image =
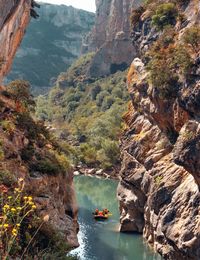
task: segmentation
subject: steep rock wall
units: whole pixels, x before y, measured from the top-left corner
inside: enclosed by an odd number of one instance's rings
[[[0,82],[2,81],[3,77],[7,74],[11,67],[14,56],[21,42],[30,19],[31,0],[22,0],[10,1],[12,0],[5,1],[1,0],[0,3],[0,47],[1,45],[0,52],[0,58],[1,62],[0,69]]]
[[[37,124],[29,117],[30,122],[34,124],[31,126],[21,122],[21,127],[16,123],[19,116],[25,116],[25,114],[20,112],[12,98],[4,95],[7,88],[0,86],[0,100],[1,104],[0,111],[0,123],[7,122],[13,125],[12,131],[6,131],[1,124],[0,128],[1,150],[4,156],[0,161],[0,171],[10,173],[15,181],[22,177],[25,181],[25,188],[28,193],[32,194],[37,205],[37,214],[42,217],[48,215],[49,219],[46,228],[43,232],[47,237],[51,238],[52,234],[59,234],[63,243],[63,240],[69,246],[74,247],[78,246],[77,233],[78,228],[77,219],[77,209],[73,185],[73,177],[70,170],[64,173],[59,170],[54,176],[47,174],[44,169],[43,173],[33,172],[30,171],[30,166],[27,162],[27,159],[23,159],[22,152],[27,150],[30,145],[34,148],[34,152],[45,158],[48,151],[52,146],[50,141],[48,145],[47,139],[43,136],[42,132],[38,132],[38,137],[34,140],[34,134],[29,132],[32,129],[37,130]],[[18,0],[14,1],[0,1],[0,56],[3,60],[0,69],[0,80],[8,73],[10,68],[16,51],[20,44],[29,21],[32,8],[33,2],[28,0]],[[29,162],[33,161],[37,158],[33,156]]]
[[[134,45],[138,52],[140,58],[134,58],[128,74],[128,86],[131,99],[129,110],[125,116],[126,129],[121,140],[122,160],[121,179],[118,189],[118,196],[120,204],[121,218],[121,231],[132,231],[141,232],[150,244],[166,259],[193,259],[200,259],[200,201],[199,160],[199,113],[200,109],[199,102],[199,52],[194,55],[194,62],[189,81],[182,77],[179,81],[179,89],[176,95],[170,98],[164,99],[159,96],[158,88],[150,83],[144,55],[154,42],[162,33],[155,30],[147,13],[143,13],[137,24],[133,26],[132,37]],[[199,26],[199,3],[195,1],[190,1],[182,8],[184,15],[187,19],[183,25],[176,23],[175,28],[177,36],[175,44],[179,43],[184,31],[195,24]]]
[[[96,53],[89,69],[88,75],[92,77],[99,77],[108,75],[117,71],[126,69],[130,64],[135,52],[130,40],[130,23],[129,18],[132,8],[136,8],[142,0],[97,0],[96,3],[97,8],[96,15],[96,22],[92,32],[88,36],[83,44],[83,52],[91,51],[95,51]]]
[[[46,4],[42,3],[37,11],[39,18],[37,19],[32,19],[27,29],[21,45],[17,52],[13,63],[11,72],[7,75],[7,81],[11,81],[18,78],[30,81],[33,95],[45,94],[55,82],[55,80],[60,73],[67,70],[72,63],[81,55],[82,38],[90,31],[94,24],[95,14],[82,10],[74,8],[71,6]]]

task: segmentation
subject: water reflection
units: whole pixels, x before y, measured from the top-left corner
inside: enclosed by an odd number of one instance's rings
[[[117,182],[109,180],[100,180],[100,179],[82,176],[75,177],[75,184],[79,206],[79,217],[80,231],[78,235],[79,241],[81,246],[75,250],[71,251],[70,255],[77,255],[79,259],[84,260],[155,260],[162,259],[157,255],[156,255],[146,247],[143,241],[142,236],[134,234],[118,233],[119,221],[118,205],[116,195]],[[94,220],[91,213],[96,207],[100,209],[103,208],[107,208],[112,212],[112,216],[108,221],[102,222],[98,222]]]

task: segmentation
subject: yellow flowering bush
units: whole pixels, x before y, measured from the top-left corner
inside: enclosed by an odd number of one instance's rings
[[[23,250],[21,246],[22,230],[27,224],[31,222],[35,216],[34,211],[36,210],[36,206],[31,196],[23,196],[24,184],[24,180],[19,178],[17,186],[14,190],[10,191],[6,186],[0,184],[0,189],[1,193],[0,198],[0,254],[2,257],[2,259],[8,259],[12,256],[13,257],[18,256],[18,251]],[[27,248],[24,249],[27,250]]]

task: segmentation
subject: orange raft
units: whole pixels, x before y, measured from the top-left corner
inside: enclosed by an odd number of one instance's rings
[[[109,218],[109,216],[113,215],[108,212],[110,211],[106,209],[102,211],[99,211],[98,209],[92,214],[94,215],[94,219],[99,220],[105,220]]]
[[[109,215],[107,214],[97,214],[99,215],[94,215],[94,218],[97,220],[104,220],[108,219]]]

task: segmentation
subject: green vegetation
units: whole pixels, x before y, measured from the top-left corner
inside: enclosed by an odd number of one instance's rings
[[[13,173],[10,172],[10,171],[2,169],[0,169],[0,185],[4,184],[5,185],[8,187],[9,187],[13,186],[16,182],[16,180],[13,174]]]
[[[158,187],[161,183],[163,179],[163,176],[156,176],[155,178],[154,176],[155,183]]]
[[[176,21],[176,19],[178,15],[178,11],[175,4],[173,3],[165,3],[158,5],[155,10],[152,17],[152,25],[156,26],[157,29],[161,30],[165,29],[163,28],[170,25],[174,25]]]
[[[29,81],[32,87],[31,92],[35,95],[46,93],[50,88],[52,84],[61,72],[64,71],[79,57],[83,38],[93,27],[95,15],[92,13],[82,10],[77,10],[67,6],[58,6],[45,4],[41,4],[40,10],[38,8],[39,20],[31,19],[29,26],[22,43],[16,56],[10,73],[8,76],[8,80],[14,80],[20,77]]]
[[[27,109],[32,109],[35,104],[35,103],[30,93],[30,86],[29,82],[22,80],[14,80],[16,81],[12,81],[7,87],[7,91],[12,99],[17,103],[17,102],[24,106]]]
[[[80,161],[90,166],[102,167],[105,169],[110,169],[119,162],[119,150],[118,139],[121,131],[122,123],[122,114],[126,109],[126,105],[129,98],[124,81],[126,72],[118,72],[106,78],[96,79],[91,79],[87,78],[87,69],[94,54],[90,53],[82,57],[72,65],[68,71],[59,75],[57,86],[50,91],[48,98],[43,96],[38,96],[36,114],[39,119],[45,120],[58,127],[63,130],[59,134],[62,138],[64,143],[68,141],[75,147],[73,152],[75,161]]]
[[[9,134],[12,134],[15,130],[16,129],[15,125],[11,120],[5,119],[6,120],[2,120],[0,123],[1,127],[2,127],[3,131]]]
[[[186,77],[189,75],[193,62],[193,60],[187,47],[181,44],[175,45],[176,34],[174,30],[169,28],[165,30],[163,34],[153,45],[147,55],[149,59],[148,66],[147,64],[147,69],[150,73],[150,79],[152,84],[157,87],[159,91],[160,97],[165,99],[176,96],[178,89],[178,82],[180,77]]]
[[[189,45],[190,46],[198,53],[200,45],[200,27],[197,25],[195,25],[191,27],[187,29],[186,29],[183,37],[184,43]]]

